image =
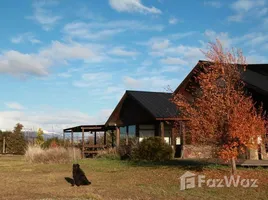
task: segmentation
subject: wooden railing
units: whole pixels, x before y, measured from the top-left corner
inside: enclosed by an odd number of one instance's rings
[[[85,144],[84,147],[84,154],[88,154],[92,155],[97,154],[102,150],[103,150],[108,146],[101,144],[95,144],[97,145],[91,144]]]

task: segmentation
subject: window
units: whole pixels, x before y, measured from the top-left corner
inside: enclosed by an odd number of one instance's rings
[[[120,138],[125,138],[126,136],[127,131],[126,126],[124,127],[120,127]]]
[[[132,125],[128,127],[129,133],[129,137],[135,137],[136,135],[136,126],[134,125]]]
[[[155,136],[155,126],[153,125],[141,125],[139,126],[140,132],[139,130],[140,137],[151,137]]]

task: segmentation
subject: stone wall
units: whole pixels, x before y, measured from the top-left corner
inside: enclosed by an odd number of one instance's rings
[[[183,158],[213,158],[217,156],[215,154],[216,150],[212,146],[204,145],[183,145]],[[256,149],[248,149],[245,154],[241,154],[237,157],[240,159],[246,159],[255,160],[259,160],[258,150]],[[268,160],[268,154],[265,149],[264,145],[262,145],[261,150],[262,155],[261,156],[262,160]]]
[[[265,146],[263,143],[261,147],[262,160],[268,160],[268,152],[266,152]]]
[[[183,158],[210,158],[214,157],[213,149],[212,146],[204,145],[183,145]]]

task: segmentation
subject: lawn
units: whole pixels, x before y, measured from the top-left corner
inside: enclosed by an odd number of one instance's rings
[[[240,168],[238,173],[241,177],[258,179],[258,188],[253,188],[233,187],[213,188],[205,187],[189,189],[181,191],[179,177],[187,171],[197,174],[205,175],[209,178],[221,178],[225,175],[229,175],[229,167],[211,165],[203,166],[198,165],[194,162],[180,160],[176,160],[168,163],[157,163],[153,164],[145,163],[136,164],[129,162],[116,160],[94,159],[88,159],[79,161],[79,163],[92,183],[90,186],[72,187],[65,179],[65,177],[71,177],[72,169],[72,164],[32,164],[25,162],[22,156],[0,156],[0,199],[10,200],[11,199],[72,199],[131,199],[135,200],[142,199],[151,199],[155,200],[162,199],[239,199],[259,199],[268,200],[268,169],[260,168]]]

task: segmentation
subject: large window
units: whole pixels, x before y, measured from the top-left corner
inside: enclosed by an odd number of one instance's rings
[[[127,130],[126,126],[124,127],[120,127],[120,138],[125,138],[126,136]]]
[[[135,137],[136,135],[136,126],[134,125],[130,125],[132,126],[128,126],[128,136],[131,137]],[[120,138],[126,138],[127,134],[127,126],[123,126],[125,127],[120,127]]]
[[[132,125],[128,127],[129,137],[135,137],[136,135],[136,126],[134,125]]]
[[[140,125],[139,128],[139,133],[141,138],[147,137],[151,137],[155,136],[155,126],[153,125]]]

